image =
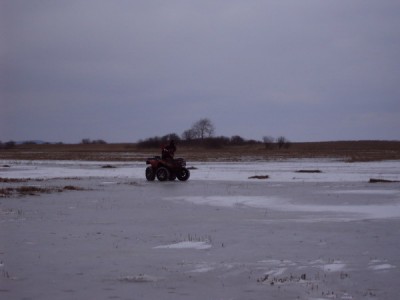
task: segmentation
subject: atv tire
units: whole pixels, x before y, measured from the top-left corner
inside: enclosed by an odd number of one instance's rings
[[[165,181],[169,180],[170,176],[170,173],[168,169],[164,167],[159,167],[161,168],[158,168],[156,172],[156,176],[159,181]]]
[[[178,179],[178,180],[183,181],[185,181],[189,179],[190,175],[190,171],[188,169],[184,168],[183,168],[177,172],[176,175]]]
[[[154,181],[156,176],[154,172],[152,166],[151,168],[150,166],[146,168],[145,175],[147,180],[150,181]]]

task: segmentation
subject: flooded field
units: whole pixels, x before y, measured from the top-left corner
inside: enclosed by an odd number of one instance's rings
[[[399,293],[400,207],[400,178],[400,161],[346,163],[341,161],[304,159],[267,162],[187,163],[191,167],[191,178],[186,182],[147,182],[144,175],[145,164],[140,162],[33,161],[0,160],[0,190],[9,192],[0,194],[0,297],[8,299],[298,299],[395,299]],[[370,178],[390,180],[384,183],[369,183]],[[248,179],[256,175],[263,179]]]

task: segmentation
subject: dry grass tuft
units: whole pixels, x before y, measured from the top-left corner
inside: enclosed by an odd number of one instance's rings
[[[28,179],[24,179],[10,178],[1,178],[0,176],[0,182],[5,183],[18,183],[30,181]]]
[[[12,187],[0,188],[0,197],[9,197],[16,194],[20,196],[33,196],[45,193],[61,192],[66,191],[80,191],[85,189],[78,187],[68,185],[70,186],[64,186],[63,188],[51,187],[45,187],[47,188],[32,186],[28,186]]]
[[[69,185],[68,186],[64,186],[63,190],[70,190],[79,191],[84,190],[83,188]]]
[[[371,178],[369,181],[369,183],[387,183],[400,182],[400,181],[394,180],[381,179]]]
[[[48,193],[52,191],[52,189],[48,188],[44,188],[32,186],[21,186],[23,187],[19,187],[15,188],[15,191],[21,195],[36,195],[39,193]]]
[[[322,171],[320,170],[297,170],[296,173],[322,173]]]
[[[256,176],[251,176],[247,178],[249,179],[268,179],[269,177],[269,175],[254,175]]]

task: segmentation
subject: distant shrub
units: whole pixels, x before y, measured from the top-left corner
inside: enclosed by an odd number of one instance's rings
[[[148,148],[161,147],[161,145],[165,144],[170,141],[173,140],[176,142],[182,141],[181,140],[181,138],[175,133],[170,133],[161,137],[157,136],[151,137],[146,139],[140,140],[137,142],[137,146],[145,148]]]
[[[4,150],[5,149],[11,149],[15,147],[16,146],[16,142],[12,141],[9,141],[7,142],[3,145]]]
[[[277,144],[279,149],[284,148],[289,148],[291,144],[290,141],[285,138],[286,137],[281,136],[277,138]]]
[[[27,141],[23,142],[23,145],[37,145],[37,142],[35,141]]]
[[[251,140],[246,140],[245,143],[246,144],[250,145],[261,144],[262,142],[258,140],[250,139]]]
[[[230,139],[227,137],[222,136],[218,137],[211,137],[202,139],[203,143],[204,146],[212,148],[219,148],[230,144]]]
[[[101,139],[95,140],[93,140],[93,141],[87,138],[83,139],[82,138],[81,144],[107,144],[107,142]]]
[[[265,148],[269,149],[273,147],[274,139],[273,137],[269,136],[264,136],[263,138],[263,142],[265,146]]]
[[[239,135],[235,135],[230,138],[230,144],[233,145],[241,145],[245,144],[246,140],[240,136]]]
[[[107,142],[101,139],[97,140],[92,141],[92,144],[107,144]]]
[[[148,138],[143,140],[139,140],[137,144],[137,146],[145,148],[150,147],[148,148],[158,147],[162,144],[162,140],[160,137],[156,136],[154,137]]]

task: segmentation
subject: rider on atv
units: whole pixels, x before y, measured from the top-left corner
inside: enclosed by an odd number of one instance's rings
[[[162,147],[161,156],[163,160],[170,160],[174,158],[174,154],[176,150],[176,148],[174,140],[171,140],[169,144],[170,145],[168,145]]]

